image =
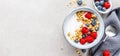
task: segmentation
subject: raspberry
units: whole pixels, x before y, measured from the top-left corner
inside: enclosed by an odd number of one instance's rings
[[[91,32],[90,36],[94,38],[95,40],[97,36],[97,32]]]
[[[103,56],[110,56],[110,51],[108,50],[104,50],[103,52]]]
[[[94,40],[91,36],[87,36],[86,39],[86,40],[88,43],[92,43]]]
[[[91,19],[92,15],[92,13],[91,12],[87,12],[85,15],[86,18]]]
[[[106,9],[110,8],[110,3],[108,2],[104,2],[104,6]]]
[[[82,30],[83,35],[84,34],[89,32],[89,29],[87,27],[83,27]]]
[[[87,41],[83,38],[82,39],[81,37],[80,42],[83,46],[86,42]]]

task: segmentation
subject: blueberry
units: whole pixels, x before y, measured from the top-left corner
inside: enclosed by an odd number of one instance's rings
[[[100,10],[101,12],[102,6],[98,5],[100,6],[97,6],[98,10]]]
[[[95,2],[96,7],[100,5],[100,2],[98,1]]]
[[[92,24],[91,22],[92,26],[94,26],[96,25],[96,20],[92,20]]]
[[[106,11],[106,8],[104,7],[103,6],[102,11]]]
[[[100,1],[100,5],[103,6],[104,2],[105,1]]]
[[[88,23],[84,24],[88,27],[89,27],[89,24]]]
[[[91,32],[94,30],[90,29],[90,33]]]
[[[99,29],[99,27],[96,27],[95,30],[98,31]]]
[[[76,39],[76,40],[73,41],[76,43],[80,42]]]
[[[93,18],[93,20],[96,20],[96,18]]]
[[[87,36],[84,34],[83,33],[82,38],[85,38]]]
[[[82,5],[82,0],[78,0],[77,4],[78,2],[78,5]]]
[[[86,52],[86,49],[84,49],[80,50],[84,53]]]

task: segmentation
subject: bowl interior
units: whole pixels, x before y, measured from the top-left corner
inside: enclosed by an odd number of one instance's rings
[[[112,7],[112,2],[113,1],[109,0],[111,6],[110,7],[110,8],[103,12],[103,11],[98,10],[98,9],[95,4],[95,0],[92,0],[94,8],[100,13],[103,14],[109,13],[111,11]]]
[[[90,48],[96,45],[96,43],[97,45],[100,40],[101,40],[104,33],[104,25],[103,20],[99,14],[94,10],[90,8],[86,7],[82,7],[78,8],[71,12],[65,19],[63,25],[63,32],[66,39],[71,45],[77,48],[81,49],[85,49]],[[72,31],[75,30],[74,25],[76,28],[76,25],[80,25],[78,23],[74,23],[70,20],[73,19],[74,15],[77,14],[75,13],[82,10],[87,11],[88,11],[93,13],[97,15],[98,19],[98,20],[100,23],[100,25],[97,38],[94,40],[94,42],[87,44],[84,45],[78,44],[72,41],[68,36],[68,31]],[[74,21],[75,20],[73,20],[73,21]],[[70,25],[69,26],[69,24],[70,24]]]

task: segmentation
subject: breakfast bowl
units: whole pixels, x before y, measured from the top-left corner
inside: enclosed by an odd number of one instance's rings
[[[110,0],[92,0],[92,3],[94,7],[99,13],[104,14],[109,13],[111,11],[112,7],[112,1]]]
[[[98,14],[95,10],[88,7],[80,7],[76,9],[71,12],[64,20],[63,25],[62,27],[64,36],[68,43],[72,45],[74,47],[81,49],[87,49],[92,47],[98,44],[101,40],[104,33],[104,23],[102,18],[99,13]],[[81,17],[78,17],[79,16]]]

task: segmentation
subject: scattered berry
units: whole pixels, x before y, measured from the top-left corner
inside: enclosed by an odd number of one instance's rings
[[[86,49],[81,49],[81,50],[84,54],[86,51]]]
[[[91,12],[87,12],[85,15],[86,18],[91,19],[92,15]]]
[[[78,2],[78,5],[82,5],[82,0],[78,0],[77,4]]]
[[[81,37],[80,42],[83,46],[86,42],[87,41],[83,38],[82,39]]]
[[[87,27],[83,27],[82,29],[82,33],[85,34],[89,32],[89,29]]]
[[[97,32],[91,32],[90,36],[94,38],[95,40],[97,36]]]
[[[103,56],[110,56],[110,51],[108,50],[104,50],[103,52]]]
[[[104,2],[104,6],[106,9],[110,8],[110,3],[108,2]]]

